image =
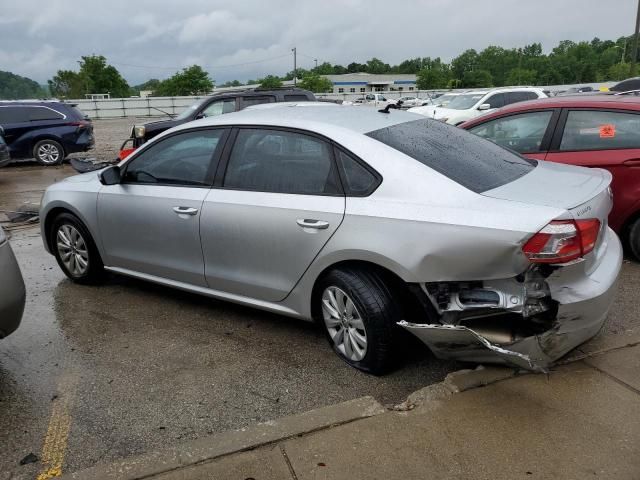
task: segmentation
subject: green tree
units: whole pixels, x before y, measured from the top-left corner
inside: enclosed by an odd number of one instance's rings
[[[270,89],[271,88],[278,88],[283,86],[282,82],[280,78],[276,76],[272,75],[269,75],[259,80],[260,86],[262,88]]]
[[[457,57],[453,59],[451,65],[451,69],[455,78],[462,79],[466,73],[471,71],[477,68],[478,63],[479,59],[478,53],[473,49],[468,49]]]
[[[630,73],[630,65],[626,63],[620,63],[613,65],[608,69],[607,74],[607,80],[613,80],[618,81],[623,80],[629,77]]]
[[[218,86],[221,87],[237,87],[243,85],[240,81],[236,80],[231,80],[233,81],[228,81]]]
[[[82,98],[88,91],[88,80],[79,73],[69,70],[58,70],[57,74],[47,82],[52,96],[63,99],[68,98]]]
[[[474,70],[472,71],[468,71],[463,75],[462,82],[462,87],[466,88],[470,88],[479,87],[477,88],[492,87],[493,83],[492,77],[489,71],[485,70]]]
[[[347,69],[348,73],[355,73],[366,72],[367,66],[356,62],[353,62],[347,65]]]
[[[11,100],[18,99],[32,99],[46,97],[47,93],[44,88],[32,79],[14,74],[10,72],[0,71],[0,99],[7,99]]]
[[[133,95],[140,95],[140,91],[152,91],[154,95],[155,92],[160,84],[160,80],[156,79],[151,79],[139,85],[132,86],[131,90]]]
[[[207,72],[197,65],[193,65],[184,69],[180,72],[175,73],[172,77],[162,81],[158,87],[155,95],[162,96],[178,96],[201,95],[210,93],[213,89],[214,85]]]
[[[111,97],[117,98],[128,97],[130,93],[130,88],[128,84],[115,67],[108,65],[105,57],[101,55],[81,56],[79,76],[85,81],[86,91],[83,93],[109,93]]]
[[[366,66],[366,72],[373,74],[380,74],[389,72],[390,68],[389,64],[384,63],[379,59],[375,57],[367,61]]]
[[[418,72],[417,77],[416,85],[418,89],[423,90],[446,88],[448,81],[446,74],[441,69],[433,68],[424,68]]]
[[[510,70],[507,76],[505,81],[505,85],[509,85],[513,86],[518,85],[534,85],[538,76],[537,71],[528,69],[519,68],[515,68]]]
[[[317,93],[321,93],[328,92],[333,90],[333,85],[331,81],[323,77],[316,73],[311,72],[306,74],[298,85],[301,88]]]

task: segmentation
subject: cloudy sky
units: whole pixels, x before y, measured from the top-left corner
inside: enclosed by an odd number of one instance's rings
[[[75,69],[80,56],[94,53],[104,55],[132,85],[153,78],[165,78],[184,66],[199,64],[205,67],[218,84],[233,79],[256,78],[270,73],[279,74],[292,70],[292,47],[297,46],[299,67],[313,67],[313,59],[335,63],[363,62],[375,55],[390,64],[415,56],[439,56],[448,61],[467,48],[481,49],[491,44],[509,47],[541,42],[546,53],[561,40],[613,39],[633,33],[637,0],[483,0],[403,0],[399,1],[355,0],[294,1],[290,0],[237,0],[233,2],[212,0],[84,0],[0,0],[0,69],[27,76],[44,83],[59,69]]]

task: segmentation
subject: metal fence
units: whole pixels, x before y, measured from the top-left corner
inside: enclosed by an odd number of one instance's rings
[[[203,96],[181,96],[179,97],[162,97],[128,98],[92,100],[88,99],[68,100],[68,102],[77,104],[80,109],[92,119],[101,119],[131,117],[162,117],[168,113],[174,115],[178,114],[198,100]],[[428,98],[433,94],[434,90],[406,90],[400,91],[394,90],[392,91],[370,92],[316,94],[317,98],[333,99],[347,101],[353,101],[371,93],[379,93],[390,99],[395,99],[405,96],[416,96],[420,98]],[[594,84],[562,85],[543,86],[539,87],[552,92],[564,91],[571,87],[580,86],[590,86],[595,89],[604,86],[612,86],[614,81]],[[488,90],[486,89],[475,89],[476,90]],[[463,89],[467,91],[473,89]]]

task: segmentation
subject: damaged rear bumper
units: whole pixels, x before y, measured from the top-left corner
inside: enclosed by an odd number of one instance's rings
[[[607,229],[606,243],[601,250],[602,254],[593,270],[586,273],[584,262],[556,269],[546,280],[552,299],[558,303],[557,315],[550,328],[542,333],[503,344],[493,343],[474,330],[462,325],[440,324],[420,324],[403,321],[398,323],[425,343],[437,357],[484,363],[500,363],[535,371],[542,371],[571,350],[596,335],[604,323],[615,294],[617,281],[622,262],[622,248],[619,240],[613,231]]]

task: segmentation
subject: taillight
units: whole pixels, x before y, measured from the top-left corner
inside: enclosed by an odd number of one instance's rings
[[[91,125],[91,122],[82,120],[83,121],[76,121],[70,122],[66,125],[72,126],[83,127],[87,127]]]
[[[523,247],[523,252],[532,263],[566,263],[581,257],[592,251],[595,247],[600,229],[600,221],[596,219],[552,221],[539,232],[529,239]]]

